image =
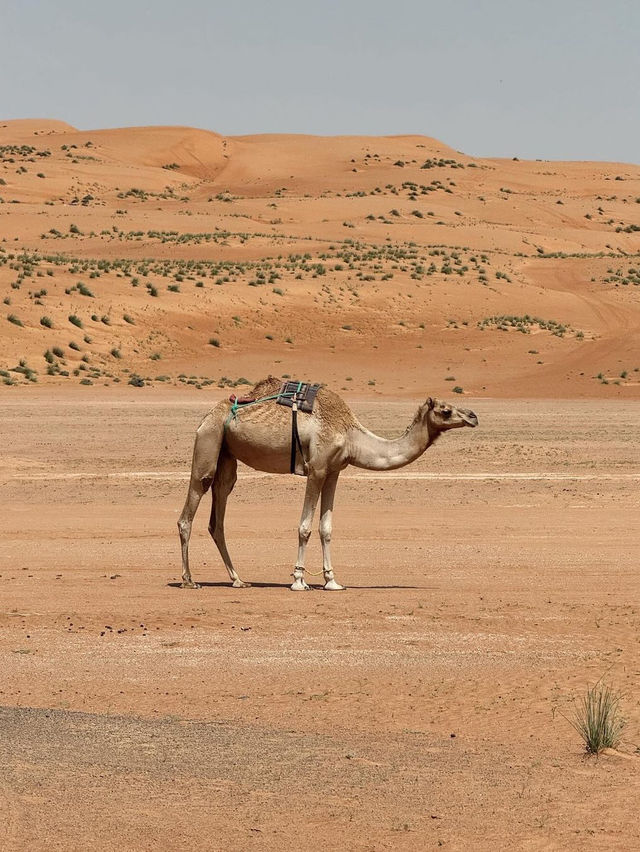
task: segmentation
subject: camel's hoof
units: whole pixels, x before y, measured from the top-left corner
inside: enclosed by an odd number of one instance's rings
[[[196,583],[192,581],[183,581],[181,584],[180,588],[187,589],[200,589],[201,585]]]
[[[291,591],[304,591],[311,590],[311,588],[304,580],[300,579],[296,579],[290,587]]]
[[[345,590],[345,587],[339,584],[335,579],[330,579],[324,586],[324,590],[334,591],[335,590]]]
[[[235,579],[232,584],[232,588],[247,588],[251,587],[251,583],[245,582],[239,579]]]

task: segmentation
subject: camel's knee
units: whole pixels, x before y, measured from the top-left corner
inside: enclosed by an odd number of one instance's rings
[[[191,532],[192,522],[184,518],[180,518],[177,523],[179,533],[181,540],[188,540]]]
[[[304,542],[308,542],[311,534],[311,524],[307,522],[302,522],[299,527],[299,539]]]
[[[332,527],[330,522],[321,521],[319,527],[319,533],[321,541],[325,544],[330,543],[332,535]]]

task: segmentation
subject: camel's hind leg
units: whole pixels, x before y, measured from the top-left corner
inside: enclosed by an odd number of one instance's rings
[[[243,582],[239,577],[233,566],[226,544],[224,529],[224,522],[227,499],[234,487],[237,479],[237,460],[223,449],[219,457],[216,473],[212,489],[212,506],[209,527],[209,531],[220,553],[234,588],[241,588],[250,587],[249,583]]]
[[[199,588],[193,581],[190,572],[188,550],[193,520],[201,499],[210,486],[214,479],[224,434],[224,412],[212,411],[203,421],[197,430],[194,447],[190,482],[187,497],[178,524],[182,555],[182,588]]]

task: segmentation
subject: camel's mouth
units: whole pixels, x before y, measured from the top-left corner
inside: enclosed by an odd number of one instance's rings
[[[460,411],[461,416],[465,423],[470,427],[475,428],[478,424],[478,420],[477,416],[474,412],[470,411]]]

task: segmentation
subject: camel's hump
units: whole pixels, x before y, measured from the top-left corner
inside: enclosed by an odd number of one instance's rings
[[[357,421],[354,414],[344,400],[337,394],[325,386],[320,386],[315,401],[313,413],[327,427],[339,430],[345,430],[357,426]],[[246,398],[257,399],[267,396],[273,396],[279,393],[284,383],[280,378],[269,376],[255,384],[251,391],[246,394]]]

